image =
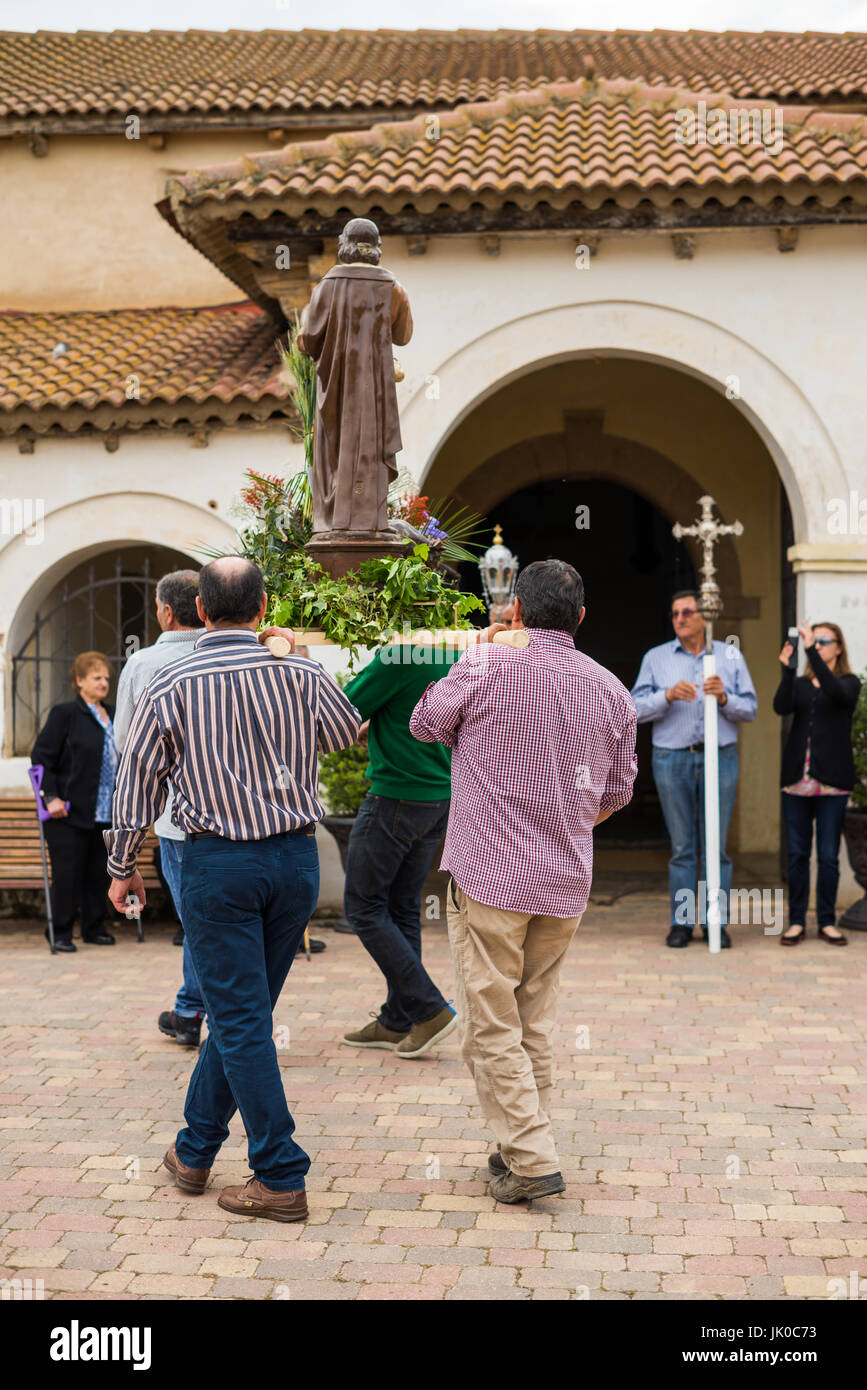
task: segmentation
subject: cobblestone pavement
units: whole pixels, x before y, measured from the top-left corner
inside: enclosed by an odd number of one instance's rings
[[[355,1052],[339,1044],[344,1030],[364,1023],[383,995],[379,976],[356,939],[323,930],[327,953],[295,964],[275,1014],[275,1031],[299,1138],[312,1156],[307,1224],[291,1226],[230,1216],[215,1205],[219,1188],[248,1176],[243,1132],[236,1118],[207,1193],[193,1199],[175,1188],[160,1161],[178,1126],[193,1055],[157,1033],[156,1012],[172,1004],[181,959],[167,926],[149,926],[144,946],[122,924],[116,948],[80,947],[76,956],[51,958],[33,922],[0,925],[0,1278],[43,1280],[45,1298],[375,1299],[829,1298],[829,1280],[867,1275],[867,1175],[864,1018],[867,939],[854,934],[843,952],[815,938],[785,953],[757,927],[732,928],[736,947],[712,959],[700,944],[678,952],[664,949],[665,900],[636,895],[588,911],[565,963],[556,1040],[559,1082],[555,1113],[567,1192],[528,1207],[499,1208],[486,1193],[483,1168],[490,1143],[453,1037],[438,1054],[402,1063],[388,1052]],[[444,923],[424,930],[425,959],[448,998],[452,980]]]

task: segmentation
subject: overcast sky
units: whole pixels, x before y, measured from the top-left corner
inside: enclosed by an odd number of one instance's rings
[[[315,0],[166,0],[4,0],[0,0],[0,28],[16,30],[50,29],[72,31],[79,29],[113,30],[188,29],[409,28],[445,29],[462,28],[654,29],[866,31],[867,27],[867,0],[771,0],[767,5],[751,0],[611,0],[497,0],[361,0]]]

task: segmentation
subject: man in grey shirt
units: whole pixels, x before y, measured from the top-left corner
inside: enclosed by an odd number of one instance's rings
[[[192,654],[204,627],[197,613],[195,601],[198,590],[198,573],[192,570],[180,570],[166,575],[158,582],[156,590],[156,614],[162,632],[156,643],[133,654],[125,662],[118,685],[114,721],[115,740],[119,753],[123,750],[135,710],[148,683],[165,666]],[[198,1046],[205,1009],[188,945],[184,935],[183,978],[173,1009],[160,1014],[158,1024],[160,1031],[185,1046]],[[162,871],[170,890],[178,917],[182,923],[180,886],[184,834],[171,820],[172,796],[170,791],[163,813],[155,823],[154,830],[158,838]]]

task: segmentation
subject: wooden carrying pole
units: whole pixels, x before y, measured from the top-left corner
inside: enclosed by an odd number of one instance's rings
[[[422,645],[433,646],[444,645],[454,649],[465,650],[471,646],[479,644],[480,629],[419,629],[393,636],[387,645]],[[525,629],[508,629],[493,635],[493,643],[519,649],[529,645],[529,636]],[[299,631],[295,635],[296,646],[314,647],[323,646],[335,647],[340,645],[326,638],[320,630]],[[288,640],[280,636],[273,636],[266,639],[265,645],[274,657],[284,657],[290,654],[291,648]]]

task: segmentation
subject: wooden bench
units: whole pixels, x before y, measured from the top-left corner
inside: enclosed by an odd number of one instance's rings
[[[44,889],[39,830],[34,796],[0,797],[0,891],[15,889]],[[154,863],[156,838],[150,830],[139,858],[138,863],[146,889],[160,889],[160,884]]]

